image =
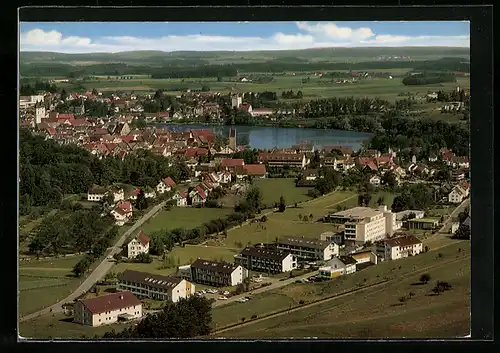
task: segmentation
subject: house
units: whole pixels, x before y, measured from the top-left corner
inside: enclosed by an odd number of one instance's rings
[[[348,255],[352,257],[352,258],[356,260],[356,264],[358,265],[371,263],[376,265],[378,261],[377,255],[370,249],[366,250],[363,250],[354,252]]]
[[[320,234],[320,240],[324,241],[328,241],[332,243],[335,243],[340,246],[345,244],[344,243],[344,233],[342,232],[334,232],[328,231]]]
[[[375,186],[380,186],[381,180],[381,178],[377,175],[372,176],[369,180],[369,183]]]
[[[98,202],[102,201],[107,192],[106,188],[95,185],[88,190],[87,199],[89,201]]]
[[[468,195],[468,190],[467,190],[461,185],[456,185],[449,194],[448,197],[448,201],[451,203],[456,203],[454,204],[461,203]]]
[[[165,177],[167,178],[162,179],[156,187],[156,191],[161,194],[166,193],[164,192],[169,191],[173,188],[175,188],[176,184],[170,177]]]
[[[356,267],[357,261],[353,258],[349,256],[341,256],[339,257],[335,257],[328,261],[326,266],[320,267],[318,271],[318,277],[325,279],[332,279],[343,275],[347,275],[356,272]]]
[[[139,231],[141,232],[133,239],[127,244],[128,256],[128,258],[134,258],[141,253],[149,254],[149,238],[143,231]]]
[[[153,274],[131,270],[126,270],[118,276],[118,290],[126,290],[131,292],[139,298],[148,298],[156,300],[177,302],[182,298],[187,298],[195,293],[195,285],[184,279],[176,277]]]
[[[254,117],[265,117],[269,116],[273,114],[273,110],[268,108],[254,108],[251,112],[250,114]]]
[[[277,250],[288,252],[297,257],[299,261],[302,260],[328,260],[339,254],[339,247],[337,244],[325,241],[302,237],[284,237],[279,239],[276,245]]]
[[[243,176],[247,176],[257,178],[265,178],[267,173],[266,168],[264,164],[248,164],[243,166],[236,169],[236,174],[240,176],[240,178]]]
[[[279,273],[291,271],[297,268],[297,258],[290,253],[276,250],[256,247],[245,247],[239,254],[235,255],[235,263],[249,270],[268,273]]]
[[[205,203],[207,199],[207,195],[205,191],[200,185],[197,185],[191,192],[189,195],[191,199],[191,204],[193,205],[197,205]]]
[[[221,167],[225,169],[230,171],[234,171],[236,167],[243,167],[245,164],[243,159],[221,159],[220,163]]]
[[[172,200],[174,200],[176,202],[176,206],[179,207],[183,207],[187,206],[187,195],[185,191],[179,191],[173,195]]]
[[[310,181],[315,181],[318,177],[319,179],[319,170],[315,169],[306,169],[302,174],[302,176],[303,180]]]
[[[112,187],[109,192],[113,195],[113,202],[117,202],[123,200],[124,200],[124,190],[121,188],[116,187]]]
[[[221,172],[217,174],[218,179],[221,184],[227,184],[231,183],[232,179],[232,177],[231,173],[227,172]]]
[[[239,265],[225,262],[216,262],[208,260],[204,260],[199,258],[191,264],[191,277],[193,282],[206,285],[218,287],[219,286],[235,286],[242,283],[244,279],[248,277],[248,270]]]
[[[403,227],[409,229],[432,230],[437,228],[439,224],[439,220],[438,219],[428,218],[412,218],[414,219],[410,219],[403,222]]]
[[[120,226],[124,225],[129,218],[132,217],[132,206],[130,202],[131,201],[119,201],[116,206],[111,212],[111,215],[115,218],[116,222],[116,224]]]
[[[383,259],[387,260],[394,260],[406,257],[420,254],[423,250],[423,244],[419,239],[412,235],[408,235],[399,237],[387,239],[377,246],[383,247],[384,251]]]
[[[96,297],[77,301],[74,306],[73,312],[74,316],[74,322],[77,323],[94,327],[116,323],[121,320],[125,321],[137,319],[141,318],[143,314],[142,305],[141,301],[130,291],[122,291]]]

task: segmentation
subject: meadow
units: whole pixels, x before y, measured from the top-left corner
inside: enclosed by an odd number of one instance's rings
[[[307,187],[295,187],[295,179],[291,178],[266,178],[264,179],[256,179],[252,182],[261,190],[263,197],[263,203],[266,205],[272,205],[276,202],[279,203],[280,197],[283,196],[287,205],[291,205],[309,200],[312,198],[306,194],[311,188]]]

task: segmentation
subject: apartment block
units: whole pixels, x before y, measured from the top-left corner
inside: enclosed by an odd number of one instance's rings
[[[332,243],[328,241],[313,239],[302,237],[283,237],[277,243],[277,250],[291,253],[292,255],[296,256],[299,261],[329,260],[334,256],[339,255],[339,247],[336,243]]]
[[[297,257],[288,252],[285,252],[272,249],[255,247],[245,247],[239,254],[235,255],[235,263],[249,270],[270,273],[279,273],[291,271],[297,268]]]
[[[216,262],[202,259],[198,259],[192,263],[190,267],[191,271],[191,277],[193,282],[206,285],[218,287],[225,286],[235,286],[243,282],[244,279],[248,277],[248,270],[239,265],[225,262]]]

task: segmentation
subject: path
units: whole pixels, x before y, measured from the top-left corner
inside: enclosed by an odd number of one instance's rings
[[[37,312],[24,316],[18,320],[21,322],[52,312],[56,313],[63,312],[62,305],[69,302],[73,302],[77,297],[86,292],[110,270],[114,264],[114,262],[108,260],[106,255],[106,257],[80,285],[74,292],[64,299],[53,305]],[[112,256],[119,253],[127,237],[135,231],[139,227],[160,210],[161,210],[166,203],[166,201],[164,201],[155,206],[147,213],[143,216],[128,230],[121,236],[115,245],[107,256]]]
[[[287,310],[285,310],[256,319],[217,330],[212,332],[211,335],[215,335],[238,328],[244,327],[250,325],[267,320],[292,313],[301,310],[308,308],[331,301],[371,289],[380,287],[399,280],[401,278],[397,277],[392,279],[364,287],[355,289],[346,293],[339,294],[318,300]],[[423,273],[430,270],[463,260],[463,258],[459,259],[456,259],[439,264],[416,270],[403,275],[406,277],[417,274]],[[470,258],[470,255],[466,256]]]

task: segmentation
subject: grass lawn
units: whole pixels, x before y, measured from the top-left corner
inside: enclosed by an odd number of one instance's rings
[[[140,227],[146,234],[163,229],[188,228],[194,228],[204,223],[216,219],[223,218],[234,211],[228,208],[181,208],[173,207],[170,211],[164,210],[159,212]]]
[[[105,333],[114,329],[120,331],[134,324],[128,323],[100,326],[102,327],[91,327],[86,325],[82,325],[72,322],[73,318],[66,316],[63,314],[49,314],[19,324],[19,335],[25,338],[92,338],[96,335],[101,336]]]
[[[298,203],[312,199],[307,194],[308,191],[313,188],[303,187],[295,187],[295,179],[291,178],[267,178],[265,179],[255,179],[254,183],[261,191],[263,195],[263,203],[267,205],[279,202],[280,197],[283,196],[287,205],[292,205],[297,202]]]
[[[310,301],[341,293],[347,290],[358,288],[361,283],[367,285],[379,282],[385,277],[401,279],[382,287],[384,292],[387,288],[395,287],[394,291],[402,296],[401,290],[407,288],[410,283],[417,282],[419,276],[415,275],[408,277],[407,273],[430,266],[442,264],[448,261],[455,260],[457,256],[464,258],[460,265],[456,263],[444,266],[449,270],[464,271],[464,275],[470,275],[470,258],[465,259],[465,255],[470,255],[470,245],[467,241],[462,242],[443,248],[439,251],[443,254],[442,258],[437,257],[437,252],[428,252],[421,255],[400,260],[383,262],[347,276],[340,277],[334,280],[325,282],[305,284],[293,284],[253,296],[252,300],[245,303],[236,303],[214,308],[213,312],[215,324],[219,327],[239,322],[242,317],[241,313],[247,313],[261,315],[281,310],[287,309],[291,303],[297,303],[301,298]],[[436,268],[428,271],[432,278],[431,283],[438,279],[449,281],[453,278],[449,273],[443,275],[442,268]],[[364,293],[357,295],[349,296],[350,300],[362,301],[366,298],[372,298]],[[220,334],[229,337],[240,337],[231,331]],[[269,308],[266,303],[268,297],[273,301],[273,305]],[[400,286],[401,281],[405,281],[404,287]],[[332,305],[332,302],[320,305]],[[459,254],[458,248],[463,249]],[[240,332],[239,328],[233,332]],[[415,288],[421,286],[410,286]],[[375,302],[370,299],[371,304]],[[279,319],[269,319],[273,321]],[[324,319],[319,321],[326,322]]]
[[[157,257],[153,257],[153,262],[148,264],[149,263],[129,263],[121,262],[112,266],[110,272],[121,273],[128,269],[142,272],[146,272],[160,275],[164,275],[166,276],[171,274],[175,272],[175,267],[167,269],[162,269],[163,262]]]

